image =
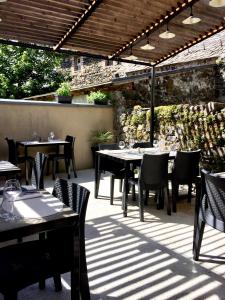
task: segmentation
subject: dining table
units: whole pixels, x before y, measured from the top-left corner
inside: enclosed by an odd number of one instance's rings
[[[13,177],[19,175],[21,173],[21,169],[10,162],[8,161],[0,161],[0,176],[8,177],[11,176]]]
[[[123,164],[125,177],[124,176],[123,190],[122,199],[122,203],[123,217],[127,217],[128,182],[130,172],[130,168],[132,164],[136,166],[141,164],[142,159],[144,154],[153,154],[155,155],[165,153],[169,153],[169,159],[173,160],[176,155],[176,151],[162,150],[158,148],[138,148],[134,149],[111,150],[104,150],[96,151],[95,164],[95,198],[98,198],[99,186],[101,173],[100,166],[100,162],[101,156],[110,160],[118,162]]]
[[[29,140],[17,141],[16,142],[17,147],[21,147],[24,149],[25,165],[25,174],[26,184],[30,183],[29,182],[28,173],[28,166],[27,162],[28,160],[28,156],[29,148],[35,148],[46,147],[50,147],[55,146],[56,148],[56,154],[60,153],[59,152],[59,147],[70,143],[66,141],[59,139],[50,139],[52,140],[42,141],[33,141]]]
[[[11,240],[20,240],[24,237],[59,229],[71,227],[71,228],[75,228],[79,221],[79,215],[48,192],[44,190],[42,191],[38,191],[33,194],[24,194],[14,201],[14,214],[16,218],[10,221],[0,217],[0,244]],[[78,250],[80,247],[79,240],[74,233],[70,238],[74,240],[72,244],[74,245],[72,250],[73,252],[74,262],[71,274],[71,299],[79,299],[80,287],[82,287],[82,280],[87,277],[80,275],[80,253]],[[0,205],[2,201],[2,196],[0,199]]]

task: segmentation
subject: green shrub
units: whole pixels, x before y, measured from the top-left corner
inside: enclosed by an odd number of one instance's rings
[[[56,94],[59,96],[71,96],[71,87],[69,83],[68,82],[65,82],[61,83],[59,88],[56,90]]]
[[[97,92],[90,92],[90,93],[87,97],[88,103],[103,104],[107,104],[109,99],[109,94],[99,91],[95,91]]]

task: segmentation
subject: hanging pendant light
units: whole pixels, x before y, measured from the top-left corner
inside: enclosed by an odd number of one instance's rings
[[[160,38],[165,39],[171,39],[175,37],[175,34],[169,31],[168,27],[168,23],[167,22],[167,27],[166,31],[160,34],[159,35]]]
[[[209,2],[209,6],[216,7],[221,7],[225,6],[225,0],[212,0],[210,1]]]
[[[137,56],[134,55],[132,51],[132,45],[131,47],[130,50],[131,48],[130,54],[127,58],[127,59],[132,60],[137,60]]]
[[[0,0],[0,3],[7,2],[7,0]]]
[[[142,50],[150,51],[155,49],[155,46],[151,45],[149,39],[147,40],[147,44],[140,47]]]
[[[191,5],[191,11],[190,16],[182,21],[183,24],[188,25],[196,24],[200,22],[201,20],[200,18],[196,17],[193,16],[192,7]]]

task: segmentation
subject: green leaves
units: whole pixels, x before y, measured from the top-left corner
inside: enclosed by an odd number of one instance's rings
[[[63,72],[60,68],[61,63],[65,56],[65,55],[48,52],[41,50],[31,49],[20,47],[0,45],[0,97],[9,98],[16,98],[18,99],[35,95],[37,95],[55,91],[59,87],[59,83],[70,80],[68,73]]]

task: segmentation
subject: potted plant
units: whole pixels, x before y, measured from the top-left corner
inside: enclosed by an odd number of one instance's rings
[[[92,153],[93,161],[95,164],[95,152],[98,151],[98,146],[99,144],[108,143],[112,142],[114,137],[111,131],[105,130],[106,129],[103,129],[99,130],[93,131],[90,137],[90,141]]]
[[[99,91],[95,91],[97,92],[90,92],[90,93],[87,97],[88,103],[90,103],[98,105],[107,105],[108,103],[109,98],[109,94]]]
[[[62,83],[61,83],[59,88],[56,91],[56,98],[59,104],[60,103],[64,103],[71,104],[72,101],[71,88],[70,84],[68,82],[64,82]]]

